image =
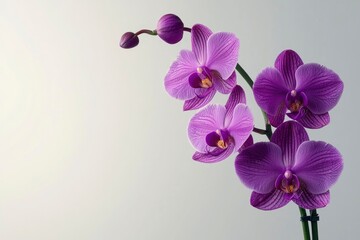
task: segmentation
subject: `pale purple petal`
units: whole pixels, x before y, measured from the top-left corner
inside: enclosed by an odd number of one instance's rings
[[[206,66],[212,70],[216,70],[220,74],[223,79],[229,78],[234,71],[238,60],[239,45],[240,46],[238,38],[234,34],[230,33],[220,32],[221,33],[216,33],[210,36],[208,40],[207,51],[207,59]]]
[[[229,78],[225,80],[221,77],[219,73],[215,71],[212,71],[212,78],[214,85],[215,89],[219,92],[223,94],[229,94],[236,84],[236,75],[235,71],[233,72]]]
[[[195,153],[192,158],[193,158],[193,160],[206,163],[213,163],[221,161],[225,159],[231,155],[234,151],[234,144],[232,144],[230,143],[228,147],[225,149],[217,148],[212,151],[206,152],[207,153],[195,152]]]
[[[310,192],[314,194],[318,194],[326,192],[337,180],[342,172],[343,166],[343,162],[342,157],[338,150],[331,145],[321,141],[306,141],[301,144],[298,149],[296,153],[294,166],[292,170],[305,185],[306,189]]]
[[[195,95],[194,90],[189,84],[189,77],[192,73],[196,72],[197,63],[194,54],[190,51],[182,50],[177,60],[171,65],[170,69],[165,78],[165,87],[167,92],[173,97],[184,100],[193,98]]]
[[[234,140],[235,142],[235,148],[236,150],[240,148],[243,143],[247,140],[252,131],[254,126],[254,122],[252,114],[249,108],[244,104],[240,103],[235,107],[234,111],[233,116],[230,123],[227,127],[227,129]]]
[[[286,197],[284,192],[279,190],[274,189],[272,192],[265,194],[258,193],[254,191],[251,196],[250,201],[251,205],[256,208],[263,210],[272,210],[280,208],[286,205],[290,200],[291,199]]]
[[[303,64],[296,72],[297,85],[296,88],[298,92],[303,91],[306,95],[308,99],[308,103],[307,108],[312,112],[316,114],[322,114],[327,112],[333,108],[338,102],[341,96],[343,89],[343,83],[337,74],[331,70],[321,65],[317,64]]]
[[[275,187],[275,182],[277,178],[280,174],[284,172],[285,168],[281,160],[281,150],[276,144],[268,142],[259,142],[247,148],[240,152],[235,161],[235,166],[236,172],[242,182],[248,187],[259,193],[268,193],[272,191]]]
[[[271,142],[275,143],[281,148],[282,152],[282,158],[285,166],[290,168],[293,166],[295,159],[295,155],[297,150],[302,142],[310,140],[307,133],[302,125],[294,121],[287,121],[282,124],[278,127],[274,133],[271,138]]]
[[[198,62],[197,65],[201,66],[205,65],[207,57],[207,42],[209,37],[211,36],[212,32],[209,28],[201,24],[197,24],[192,27],[191,32],[192,51],[193,51],[195,55]]]
[[[198,109],[204,106],[211,101],[214,96],[216,92],[216,90],[212,88],[211,91],[208,92],[207,95],[200,97],[196,96],[193,98],[185,101],[183,106],[183,110],[185,111]]]
[[[284,79],[284,81],[288,89],[295,89],[296,84],[295,73],[298,67],[299,67],[304,64],[303,63],[303,62],[299,55],[294,51],[289,49],[290,50],[285,50],[279,54],[279,55],[275,61],[275,68],[279,70],[281,73]]]
[[[232,90],[232,91],[229,97],[225,106],[225,107],[227,110],[225,120],[225,126],[228,126],[230,123],[233,116],[233,111],[237,104],[241,103],[246,104],[246,98],[244,90],[238,85],[236,85]]]
[[[329,124],[330,122],[330,118],[329,113],[319,114],[315,114],[310,111],[311,110],[305,109],[304,111],[304,115],[300,118],[296,120],[304,126],[304,127],[312,129],[316,129],[321,128]]]
[[[284,104],[286,95],[288,91],[283,78],[281,74],[277,69],[271,68],[265,68],[259,75],[256,80],[254,84],[253,90],[255,99],[258,105],[267,113],[272,116],[279,114],[279,106]]]
[[[306,209],[313,209],[322,208],[326,206],[329,203],[330,199],[330,192],[328,191],[324,193],[320,194],[312,194],[305,190],[302,190],[299,195],[300,195],[298,199],[294,198],[292,200],[299,206]]]
[[[189,123],[188,130],[188,136],[190,141],[196,150],[205,154],[208,150],[208,146],[206,142],[206,136],[210,133],[219,129],[223,129],[224,127],[223,123],[226,111],[225,106],[215,105],[208,105],[207,107],[201,110],[196,114],[192,118]]]
[[[278,106],[276,114],[274,116],[270,115],[268,115],[268,117],[269,121],[272,126],[277,127],[282,123],[283,123],[285,118],[285,114],[287,110],[286,107],[285,102],[283,102]]]

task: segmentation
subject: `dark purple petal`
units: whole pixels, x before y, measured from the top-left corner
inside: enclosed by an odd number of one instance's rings
[[[301,144],[298,149],[296,153],[295,159],[295,163],[292,170],[305,185],[306,189],[310,192],[314,194],[318,194],[326,192],[337,180],[342,172],[343,166],[343,162],[342,157],[338,150],[331,145],[321,141],[306,141]]]
[[[235,108],[233,114],[233,116],[229,125],[225,125],[230,134],[234,140],[235,142],[235,149],[238,150],[241,146],[247,139],[251,133],[253,129],[254,125],[254,122],[252,114],[249,108],[244,104],[240,103]]]
[[[257,78],[254,84],[253,90],[255,99],[258,105],[267,113],[272,116],[278,115],[282,111],[279,111],[279,106],[282,106],[284,104],[286,95],[288,91],[283,78],[281,74],[277,69],[271,68],[267,68],[262,71]]]
[[[192,50],[194,53],[198,62],[198,65],[201,66],[205,65],[207,58],[207,42],[209,37],[211,36],[212,32],[209,28],[205,26],[200,24],[197,24],[192,27],[191,34]]]
[[[284,122],[286,110],[285,102],[282,102],[278,107],[276,114],[274,116],[270,115],[268,115],[268,117],[269,121],[272,126],[277,127],[282,123]]]
[[[258,193],[254,191],[251,196],[250,201],[250,202],[252,206],[261,210],[272,210],[280,208],[286,205],[290,200],[290,198],[286,197],[286,194],[282,191],[274,189],[272,192],[265,194]]]
[[[233,114],[234,108],[235,108],[237,104],[241,103],[246,104],[246,98],[244,90],[238,85],[236,85],[232,90],[232,91],[226,103],[225,107],[227,110],[225,120],[225,126],[227,126],[231,121]]]
[[[225,80],[221,78],[220,74],[218,72],[214,71],[212,73],[212,78],[215,89],[219,92],[223,94],[229,94],[236,84],[236,75],[235,71],[233,72],[229,78]]]
[[[215,89],[212,88],[205,96],[200,96],[202,97],[196,96],[193,98],[185,101],[183,106],[183,110],[185,111],[198,109],[204,106],[210,102],[214,96],[216,92]]]
[[[203,153],[207,152],[209,147],[206,142],[206,136],[210,133],[217,130],[223,129],[224,127],[223,123],[226,111],[225,107],[218,105],[210,105],[205,108],[201,110],[191,118],[188,128],[188,136],[190,141],[196,150]]]
[[[321,128],[329,124],[330,122],[330,118],[329,113],[319,114],[315,114],[310,111],[311,110],[305,109],[304,110],[304,115],[300,118],[296,120],[304,126],[304,127],[312,129],[316,129]]]
[[[125,49],[133,48],[139,44],[139,39],[137,35],[134,34],[136,33],[131,32],[127,32],[122,35],[122,36],[119,43],[119,46]]]
[[[220,32],[221,33],[216,33],[210,36],[208,40],[207,51],[207,59],[206,66],[212,70],[217,71],[223,79],[228,79],[234,71],[238,60],[239,45],[240,46],[238,38],[234,34],[230,33]]]
[[[286,167],[292,167],[294,163],[295,159],[295,154],[298,148],[302,142],[310,140],[307,133],[302,125],[294,121],[288,121],[281,124],[275,131],[271,138],[271,142],[275,143],[281,148],[282,152],[282,159]]]
[[[174,44],[178,42],[182,39],[183,35],[183,31],[184,25],[180,18],[177,16],[173,14],[166,14],[161,17],[158,22],[156,31],[159,37],[166,42],[170,44]]]
[[[247,148],[240,152],[235,161],[235,166],[236,172],[242,182],[248,187],[259,193],[268,193],[272,191],[275,187],[275,182],[278,176],[284,172],[285,168],[281,160],[281,149],[275,144],[268,142],[259,142]]]
[[[316,114],[323,114],[327,112],[333,108],[338,102],[341,96],[343,89],[343,83],[337,74],[323,66],[318,64],[304,64],[296,70],[296,74],[297,84],[296,89],[305,93],[308,99],[308,109],[312,112]]]
[[[176,61],[171,65],[170,69],[165,78],[165,87],[167,92],[173,97],[184,100],[190,99],[196,96],[193,88],[189,84],[189,76],[196,71],[197,62],[194,55],[191,51],[184,50],[180,52],[180,55]]]
[[[229,156],[234,152],[234,144],[229,144],[227,148],[226,149],[216,148],[214,150],[204,153],[199,152],[195,152],[192,158],[193,158],[193,160],[206,163],[213,163],[221,161],[225,159]]]
[[[254,143],[254,141],[252,135],[250,135],[246,141],[244,143],[238,150],[239,153],[243,150],[253,145]]]
[[[299,67],[304,64],[303,63],[303,62],[299,55],[294,51],[289,49],[290,50],[285,50],[279,54],[279,55],[275,61],[275,68],[279,70],[282,75],[284,79],[284,81],[288,89],[295,89],[296,84],[295,73],[298,67]]]
[[[324,193],[320,194],[313,194],[305,190],[301,190],[297,191],[300,192],[298,198],[293,198],[292,200],[299,206],[306,209],[313,209],[322,208],[326,206],[329,203],[330,199],[330,192],[328,191]]]

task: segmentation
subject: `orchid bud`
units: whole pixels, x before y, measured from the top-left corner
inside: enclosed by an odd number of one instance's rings
[[[170,44],[174,44],[179,42],[182,39],[183,35],[184,25],[180,18],[177,16],[173,14],[166,14],[160,18],[158,22],[156,31],[160,38],[166,42]]]
[[[139,39],[137,35],[135,33],[131,32],[127,32],[123,34],[120,40],[120,44],[119,42],[120,47],[127,49],[132,48],[138,45],[139,43]]]

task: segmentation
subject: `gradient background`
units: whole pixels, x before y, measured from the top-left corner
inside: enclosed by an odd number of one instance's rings
[[[189,33],[179,45],[167,45],[157,37],[142,35],[140,45],[132,50],[119,49],[118,42],[123,32],[145,28],[154,29],[160,16],[170,12],[179,15],[189,28],[196,23],[204,23],[215,31],[230,31],[236,33],[241,42],[239,61],[253,78],[264,68],[272,65],[277,55],[284,49],[291,48],[297,51],[305,62],[318,62],[332,69],[340,75],[346,87],[339,104],[331,113],[331,124],[321,130],[308,132],[313,140],[325,140],[337,147],[343,153],[345,164],[343,174],[332,190],[331,205],[319,211],[321,218],[319,225],[321,239],[356,239],[360,236],[359,141],[359,84],[360,1],[278,1],[242,1],[236,0],[208,1],[125,0],[109,1],[8,1],[0,0],[0,240],[30,240],[175,239],[302,239],[298,208],[293,202],[281,209],[270,212],[259,211],[249,205],[250,191],[239,182],[233,167],[235,155],[220,163],[207,165],[191,161],[193,150],[187,139],[187,123],[194,112],[182,113],[182,102],[169,97],[163,88],[163,78],[181,48],[190,48]],[[256,126],[263,126],[261,115],[248,88],[239,77],[248,94],[248,101],[256,118]],[[213,101],[224,104],[227,97],[218,95]],[[255,140],[266,140],[260,136]]]

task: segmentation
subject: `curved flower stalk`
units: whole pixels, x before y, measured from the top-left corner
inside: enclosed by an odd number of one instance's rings
[[[321,65],[313,63],[309,64],[304,64],[298,54],[292,50],[284,50],[277,58],[275,62],[275,68],[268,68],[262,71],[257,78],[254,85],[254,95],[257,103],[268,115],[271,124],[276,127],[280,125],[284,120],[285,114],[291,118],[299,122],[305,127],[314,129],[323,127],[329,123],[330,119],[328,112],[336,105],[340,98],[343,90],[343,84],[338,75],[331,70]]]
[[[239,150],[249,137],[253,127],[253,117],[249,109],[246,105],[245,94],[243,90],[240,86],[235,86],[225,106],[217,105],[209,105],[196,114],[190,121],[188,129],[188,135],[192,144],[197,151],[193,156],[194,160],[208,163],[217,162],[225,159],[235,151]]]
[[[209,103],[217,91],[224,94],[229,94],[236,83],[235,67],[238,59],[239,41],[234,34],[230,33],[221,32],[213,34],[210,29],[203,25],[197,24],[192,27],[191,33],[192,51],[186,50],[182,50],[177,60],[171,65],[170,69],[165,78],[165,87],[167,91],[171,96],[185,101],[183,108],[185,110],[197,109]]]
[[[248,187],[254,190],[250,200],[252,206],[264,210],[271,210],[279,208],[286,205],[291,200],[301,207],[308,209],[313,209],[325,207],[329,203],[330,197],[329,189],[337,180],[341,173],[343,166],[342,158],[338,150],[331,145],[321,141],[310,141],[306,132],[302,125],[293,121],[289,121],[280,125],[274,133],[270,142],[259,142],[243,150],[237,157],[235,163],[236,171],[241,181]]]

